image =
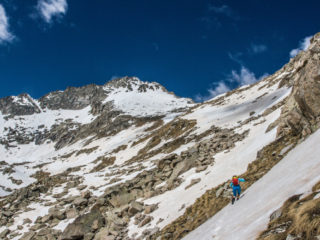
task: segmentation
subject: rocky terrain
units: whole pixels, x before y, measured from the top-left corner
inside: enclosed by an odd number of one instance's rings
[[[213,239],[250,239],[316,239],[320,236],[319,187],[320,177],[319,160],[312,155],[305,159],[299,155],[305,150],[312,151],[319,135],[320,117],[320,33],[313,37],[309,49],[299,54],[277,72],[252,85],[242,87],[197,105],[189,99],[179,98],[159,84],[143,82],[134,77],[125,77],[111,81],[102,86],[92,85],[50,93],[39,99],[33,99],[27,94],[0,99],[0,207],[0,239],[47,240],[59,239],[64,240],[79,239],[92,240],[139,239]],[[230,230],[224,232],[218,228],[225,225],[222,215],[230,216],[230,191],[228,181],[234,173],[244,177],[244,197],[234,207],[240,206],[253,214],[242,214],[243,222],[248,221],[246,235],[230,236]],[[248,210],[249,204],[259,203],[259,190],[269,182],[273,179],[268,193],[277,199],[269,204],[260,204]],[[281,184],[283,179],[294,179],[294,183],[284,182],[290,186],[296,185],[297,189],[289,188],[278,195],[278,189],[272,187]],[[293,172],[297,179],[291,178]],[[268,200],[269,194],[263,197]]]

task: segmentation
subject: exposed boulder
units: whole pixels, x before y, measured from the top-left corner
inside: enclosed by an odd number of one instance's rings
[[[113,237],[115,236],[109,235],[109,230],[106,228],[101,228],[97,234],[95,235],[94,240],[112,240],[116,239]]]
[[[138,202],[134,201],[130,204],[128,211],[130,217],[131,216],[132,216],[139,212],[143,211],[144,208],[142,204]]]
[[[101,213],[98,208],[99,207],[94,207],[91,212],[81,216],[75,219],[75,221],[67,226],[63,233],[62,232],[61,240],[68,240],[83,239],[84,235],[91,232],[93,224],[99,225],[98,226],[98,228],[103,226],[104,224],[104,219]]]

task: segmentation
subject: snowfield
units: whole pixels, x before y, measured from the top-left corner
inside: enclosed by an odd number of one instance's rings
[[[250,187],[247,191],[243,193],[243,197],[233,205],[230,204],[223,209],[195,230],[182,239],[187,240],[201,239],[202,240],[221,240],[230,239],[234,240],[255,239],[268,225],[270,215],[276,210],[282,206],[283,202],[293,195],[300,194],[310,191],[315,184],[320,180],[320,148],[316,147],[320,141],[320,129],[292,150],[276,165],[264,176]]]
[[[290,93],[292,89],[284,87],[282,88],[278,88],[278,84],[274,84],[271,88],[263,87],[267,84],[265,81],[261,81],[254,86],[242,92],[235,93],[228,97],[225,97],[224,103],[221,105],[216,105],[212,106],[209,102],[201,107],[197,108],[190,114],[183,117],[186,119],[196,119],[199,127],[197,133],[199,134],[209,129],[213,125],[226,128],[232,128],[238,126],[240,121],[243,121],[249,118],[249,114],[252,113],[254,117],[263,113],[266,109],[271,107],[286,98]]]
[[[148,83],[154,90],[148,89],[144,92],[139,91],[139,87],[143,83],[137,78],[137,83],[133,83],[131,92],[125,87],[115,88],[105,87],[105,90],[112,92],[108,96],[104,101],[104,103],[109,102],[113,102],[116,108],[122,111],[126,114],[133,116],[145,116],[166,115],[171,112],[175,110],[183,108],[190,107],[194,105],[191,99],[182,98],[178,98],[173,94],[168,93],[161,88],[159,88],[159,85],[155,83]]]

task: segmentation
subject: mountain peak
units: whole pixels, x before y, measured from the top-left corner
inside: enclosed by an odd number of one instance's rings
[[[117,78],[110,81],[105,84],[105,90],[112,89],[117,88],[115,89],[123,88],[129,91],[133,91],[136,90],[139,92],[145,92],[148,90],[156,90],[161,89],[166,92],[168,92],[163,86],[158,83],[154,82],[141,81],[139,78],[135,77],[124,76],[126,77]]]
[[[182,109],[188,108],[194,104],[191,99],[177,97],[174,93],[169,92],[161,85],[159,83],[142,81],[136,77],[127,77],[118,78],[106,83],[103,88],[107,93],[107,97],[103,103],[112,102],[116,108],[132,116],[143,116],[166,115],[166,113],[179,111]]]

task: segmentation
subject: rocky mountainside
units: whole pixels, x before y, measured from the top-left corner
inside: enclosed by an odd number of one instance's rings
[[[63,240],[80,239],[90,240],[139,239],[233,239],[316,239],[320,234],[320,169],[316,145],[319,137],[320,115],[320,33],[313,37],[309,50],[300,53],[276,73],[252,85],[242,87],[200,104],[194,104],[191,99],[179,98],[159,84],[143,82],[136,78],[127,77],[113,80],[102,86],[91,85],[54,92],[36,100],[26,94],[0,99],[0,205],[2,210],[0,216],[0,239],[47,240],[59,239]],[[233,206],[229,205],[230,199],[229,179],[234,173],[246,178],[243,197]],[[228,223],[236,210],[241,221],[235,225]]]

